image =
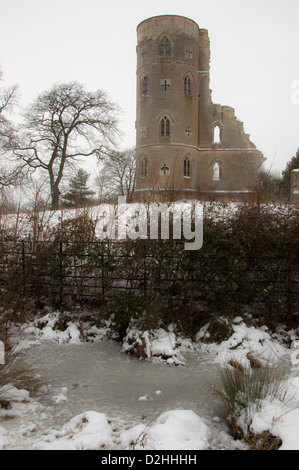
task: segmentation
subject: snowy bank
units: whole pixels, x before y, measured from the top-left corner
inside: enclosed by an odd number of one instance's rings
[[[48,435],[46,437],[44,441],[40,441],[33,445],[33,450],[98,450],[111,444],[111,438],[112,428],[108,421],[106,414],[93,411],[87,411],[72,418],[68,423],[64,425],[60,431],[53,431]]]
[[[85,411],[75,416],[58,430],[51,430],[43,435],[36,436],[31,449],[78,449],[102,449],[119,448],[123,449],[196,450],[209,448],[211,425],[192,411],[176,409],[162,414],[151,422],[151,417],[139,424],[125,430],[119,428],[116,433],[109,417],[110,413],[102,413],[101,407],[99,411]],[[140,357],[152,362],[164,363],[170,365],[189,365],[184,356],[185,351],[206,356],[204,360],[222,367],[238,362],[248,371],[252,366],[252,356],[262,364],[270,363],[277,366],[282,359],[290,359],[292,350],[283,345],[278,336],[274,337],[266,327],[259,328],[247,325],[242,318],[238,317],[232,322],[232,333],[230,337],[219,344],[209,342],[208,324],[199,331],[194,342],[181,336],[171,324],[167,330],[160,328],[152,330],[141,331],[132,323],[123,342],[123,351]],[[286,401],[276,400],[271,397],[253,405],[250,411],[250,421],[248,409],[240,414],[238,425],[245,430],[249,426],[252,433],[258,434],[268,431],[282,440],[281,450],[293,449],[299,451],[299,384],[298,369],[294,366],[292,370],[293,376],[288,383]],[[77,320],[70,321],[68,316],[60,312],[51,312],[36,319],[32,322],[20,327],[22,333],[34,336],[38,342],[47,341],[77,345],[83,342],[93,342],[113,335],[113,324],[107,321],[102,328],[98,328],[91,323]],[[0,409],[0,449],[12,448],[14,436],[5,426],[5,418],[19,418],[38,409],[39,404],[30,399],[28,392],[10,388],[7,392],[7,398],[11,403],[11,409]],[[68,401],[68,389],[62,385],[50,399],[55,406]],[[148,396],[144,395],[137,401],[148,401]],[[114,434],[118,435],[117,441]]]
[[[247,369],[251,367],[254,360],[258,361],[263,365],[279,361],[288,354],[288,350],[278,340],[273,338],[269,333],[267,327],[257,328],[253,326],[247,326],[240,317],[236,317],[232,325],[233,331],[232,335],[226,340],[218,344],[213,343],[209,344],[204,341],[208,338],[208,325],[202,328],[197,335],[197,341],[201,343],[201,347],[206,353],[215,353],[215,361],[221,366],[226,366],[234,362],[237,362]]]
[[[75,344],[80,344],[85,341],[95,342],[107,337],[113,338],[114,334],[111,328],[111,321],[103,321],[103,327],[99,328],[90,322],[86,322],[77,320],[73,321],[64,319],[72,316],[67,312],[62,313],[58,311],[54,311],[35,319],[35,320],[20,327],[22,332],[22,333],[35,336],[37,340],[45,340],[54,341],[60,344],[64,343]]]
[[[122,446],[127,449],[142,450],[204,450],[208,445],[209,429],[200,417],[190,410],[173,410],[164,413],[158,417],[156,421],[151,426],[138,425],[123,433],[121,437]]]
[[[299,377],[295,377],[286,382],[287,393],[284,401],[266,399],[260,404],[260,409],[253,414],[252,418],[252,422],[249,429],[256,434],[260,434],[268,430],[272,435],[281,438],[282,444],[279,450],[299,450]],[[244,426],[245,421],[244,416],[241,416],[239,422],[239,426]]]
[[[203,450],[207,448],[208,444],[209,430],[207,426],[200,417],[190,410],[172,410],[164,413],[158,417],[153,424],[148,426],[138,425],[120,433],[121,449],[139,450],[144,449],[153,450]],[[53,430],[46,436],[44,440],[38,442],[32,446],[32,450],[98,450],[111,447],[113,445],[112,440],[112,435],[113,431],[106,414],[93,411],[87,411],[73,418],[58,431]]]
[[[183,365],[185,364],[182,352],[188,350],[194,350],[194,346],[190,340],[180,337],[174,330],[174,325],[170,325],[167,331],[161,328],[143,331],[133,328],[128,328],[127,334],[123,341],[123,350],[127,353],[134,355],[136,357],[153,360],[155,362],[164,362],[170,365]]]

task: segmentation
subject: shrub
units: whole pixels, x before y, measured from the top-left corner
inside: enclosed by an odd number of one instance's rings
[[[19,343],[18,339],[10,337],[4,333],[4,337],[1,333],[0,339],[5,343],[5,364],[0,365],[0,408],[3,407],[9,406],[9,399],[10,391],[14,387],[21,390],[24,389],[30,392],[36,392],[42,384],[41,380],[35,369],[35,363],[25,358],[19,348]]]
[[[263,367],[259,366],[255,368],[246,369],[240,364],[234,362],[230,366],[219,368],[220,386],[214,386],[212,390],[213,395],[218,403],[231,430],[233,436],[237,439],[243,439],[251,448],[256,450],[264,448],[271,449],[278,448],[281,444],[281,440],[271,435],[270,430],[260,435],[254,434],[250,428],[254,414],[262,409],[264,400],[272,402],[277,400],[281,403],[281,407],[285,409],[291,408],[294,403],[292,397],[288,396],[288,387],[289,367],[284,363],[276,367],[268,364]]]

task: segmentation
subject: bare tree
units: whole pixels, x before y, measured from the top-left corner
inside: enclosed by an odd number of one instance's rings
[[[17,85],[13,85],[11,86],[2,86],[0,89],[0,189],[9,186],[20,183],[23,177],[22,166],[15,162],[12,151],[16,144],[16,132],[12,123],[8,116],[11,114],[17,102]],[[4,81],[2,78],[3,74],[0,69],[0,82]]]
[[[108,200],[112,200],[121,195],[125,195],[128,202],[132,202],[135,188],[135,150],[131,148],[123,151],[118,151],[110,152],[104,161],[103,169],[96,179],[96,183],[101,192],[100,199]]]
[[[66,166],[71,165],[83,157],[95,156],[99,159],[103,158],[114,144],[118,134],[117,125],[117,117],[118,111],[117,106],[110,101],[104,91],[100,90],[93,92],[86,91],[83,85],[76,82],[55,84],[52,89],[41,94],[27,110],[23,127],[22,144],[14,153],[33,171],[38,169],[47,171],[49,179],[52,209],[57,208],[59,204],[60,193],[59,186],[63,177]]]

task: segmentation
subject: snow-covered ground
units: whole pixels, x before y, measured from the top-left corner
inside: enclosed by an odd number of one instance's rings
[[[123,206],[127,209],[117,212],[118,204],[99,204],[99,205],[90,207],[74,209],[48,210],[37,212],[30,211],[6,215],[2,213],[0,221],[1,228],[8,231],[12,237],[26,237],[35,233],[36,241],[47,240],[51,232],[54,227],[60,227],[62,223],[75,218],[86,216],[95,222],[95,232],[96,236],[103,237],[103,224],[109,226],[109,222],[116,216],[123,213],[122,211],[126,210],[127,218],[132,217],[141,206],[130,204]],[[214,220],[224,220],[235,215],[243,204],[232,202],[228,203],[206,202],[203,205],[204,214]],[[283,215],[289,215],[298,211],[297,205],[287,204],[268,204],[264,207],[269,211]],[[175,204],[176,209],[187,210],[194,205],[200,204],[197,200],[191,200],[187,201],[177,201]],[[107,232],[106,236],[112,239],[111,233]],[[110,227],[113,233],[112,223]],[[121,227],[118,227],[119,232]]]
[[[127,402],[130,407],[154,406],[159,401],[158,414],[151,416],[150,410],[146,418],[124,422],[124,416],[115,417],[115,411],[106,407],[105,411],[89,408],[76,413],[59,426],[40,429],[39,422],[48,422],[50,412],[60,414],[71,402],[70,387],[65,377],[58,377],[60,389],[54,393],[46,385],[44,391],[53,405],[45,407],[40,397],[31,397],[26,390],[21,391],[11,387],[1,391],[1,398],[6,397],[11,403],[11,409],[0,409],[0,449],[24,448],[29,449],[136,449],[178,450],[231,449],[246,448],[245,443],[231,439],[221,417],[214,410],[209,415],[204,406],[194,409],[194,400],[190,400],[190,409],[184,402],[182,407],[169,409],[172,403],[181,403],[168,400],[163,389],[149,387],[142,392],[136,387],[139,395],[134,402]],[[245,324],[244,319],[236,318],[233,324],[233,334],[228,340],[218,344],[209,343],[204,340],[208,337],[207,327],[199,331],[195,342],[179,336],[176,332],[174,325],[170,325],[168,330],[139,331],[134,325],[129,329],[121,347],[116,354],[122,356],[141,346],[143,360],[133,359],[134,363],[125,365],[134,367],[146,362],[151,368],[162,367],[164,376],[171,370],[170,380],[177,376],[179,381],[185,380],[185,392],[187,396],[189,357],[205,362],[205,371],[218,365],[227,366],[233,360],[238,361],[245,368],[250,368],[249,353],[254,354],[259,360],[279,364],[281,360],[288,360],[293,365],[288,385],[289,405],[271,397],[258,404],[252,415],[251,431],[259,433],[267,430],[282,440],[281,450],[290,449],[299,450],[299,367],[294,359],[296,351],[285,346],[278,336],[273,339],[266,328],[259,329]],[[58,358],[60,362],[66,360],[70,347],[70,362],[75,349],[89,344],[95,346],[113,336],[112,319],[100,328],[93,326],[87,322],[69,321],[64,331],[56,329],[61,313],[51,312],[41,318],[16,328],[23,339],[19,346],[24,354],[43,346],[50,351],[56,345],[64,348]],[[120,387],[117,378],[124,364],[115,373],[115,388]],[[289,341],[297,340],[295,332],[288,332]],[[84,371],[78,363],[78,382]],[[146,369],[154,376],[159,369]],[[108,363],[106,373],[111,375],[113,371]],[[240,416],[240,425],[246,422],[246,416]],[[190,374],[199,374],[198,369],[192,369]],[[84,403],[90,403],[87,396]],[[57,375],[60,369],[57,363]],[[136,389],[132,385],[131,392]]]

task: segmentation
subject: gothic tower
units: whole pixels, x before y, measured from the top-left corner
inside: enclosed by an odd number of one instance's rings
[[[262,162],[263,158],[244,132],[242,124],[236,120],[233,109],[213,104],[209,87],[209,73],[210,51],[208,32],[204,29],[200,29],[194,21],[180,16],[167,15],[150,18],[140,23],[137,28],[137,105],[136,128],[136,200],[169,200],[185,198],[202,198],[204,194],[208,197],[218,199],[224,195],[231,199],[232,194],[247,192]]]

